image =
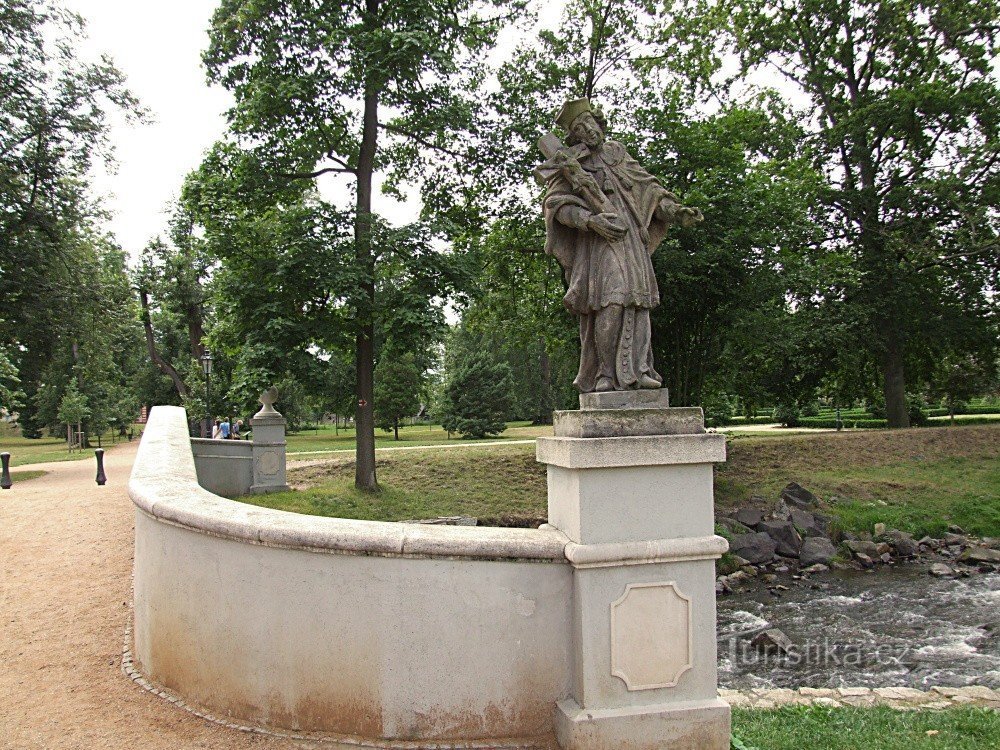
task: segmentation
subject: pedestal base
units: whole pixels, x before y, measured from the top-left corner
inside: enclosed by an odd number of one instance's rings
[[[663,705],[594,710],[582,710],[573,698],[567,698],[557,703],[555,714],[555,723],[558,742],[563,750],[729,750],[731,727],[730,706],[720,699]]]

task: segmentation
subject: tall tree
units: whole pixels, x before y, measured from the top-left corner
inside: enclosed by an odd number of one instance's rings
[[[516,13],[522,3],[477,3],[470,0],[438,0],[416,3],[405,0],[369,0],[348,4],[326,0],[308,4],[268,0],[251,4],[236,0],[223,0],[212,21],[210,46],[204,58],[212,79],[233,91],[237,102],[230,115],[232,131],[253,147],[275,180],[312,179],[328,173],[343,173],[355,178],[354,234],[357,286],[351,300],[356,330],[357,432],[356,486],[370,490],[377,488],[374,453],[373,380],[375,358],[376,260],[372,239],[374,220],[372,209],[373,177],[377,168],[396,168],[411,179],[419,180],[418,172],[409,172],[425,148],[458,154],[460,135],[471,120],[475,107],[461,92],[478,77],[473,57],[491,45],[500,19],[479,14],[476,9],[494,4]]]
[[[7,323],[0,336],[17,369],[25,396],[20,409],[22,432],[29,437],[39,435],[36,408],[38,391],[60,344],[66,341],[53,333],[72,326],[73,317],[102,302],[93,277],[89,277],[92,225],[103,217],[88,191],[88,170],[95,159],[109,153],[107,113],[115,110],[130,118],[139,115],[138,105],[124,85],[124,77],[107,58],[89,62],[81,58],[76,44],[83,31],[83,20],[42,0],[9,0],[0,7],[0,259],[0,305]]]
[[[849,305],[857,322],[858,340],[879,363],[889,426],[908,426],[906,396],[908,363],[937,343],[930,336],[950,299],[961,303],[960,317],[987,325],[1000,257],[996,207],[1000,201],[1000,142],[998,138],[1000,95],[995,65],[1000,37],[1000,4],[993,0],[894,1],[880,0],[697,0],[680,7],[672,38],[705,62],[698,73],[718,72],[704,43],[718,44],[716,63],[722,65],[724,51],[737,54],[741,66],[735,78],[716,75],[715,95],[746,89],[747,80],[777,74],[807,108],[808,137],[827,182],[823,197],[830,221],[824,251],[841,256],[848,272],[838,290],[813,290],[834,305]]]
[[[375,377],[375,417],[377,425],[384,430],[393,430],[395,440],[399,441],[399,423],[402,418],[416,415],[419,408],[419,398],[424,387],[422,370],[418,367],[412,352],[407,352],[401,355],[390,353],[383,353],[376,368]]]

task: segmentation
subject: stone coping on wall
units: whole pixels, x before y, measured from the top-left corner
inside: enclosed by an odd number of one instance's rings
[[[141,441],[128,487],[131,499],[141,511],[161,521],[203,533],[250,543],[318,552],[411,557],[437,557],[565,563],[566,536],[554,529],[525,529],[482,527],[452,527],[318,517],[258,507],[229,500],[207,491],[198,485],[185,412],[182,407],[158,406],[152,409]]]
[[[790,705],[817,705],[829,707],[867,707],[882,706],[902,710],[926,709],[933,710],[961,706],[975,706],[1000,710],[1000,691],[984,686],[952,687],[935,687],[924,690],[908,687],[893,687],[871,688],[863,687],[776,689],[759,689],[741,690],[719,689],[719,696],[735,708],[772,709]]]

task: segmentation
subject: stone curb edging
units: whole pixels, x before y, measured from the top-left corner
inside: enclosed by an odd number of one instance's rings
[[[734,708],[770,709],[791,705],[816,705],[830,707],[868,707],[881,706],[901,710],[914,710],[918,709],[937,710],[960,706],[973,706],[1000,710],[1000,691],[983,686],[959,687],[933,687],[927,691],[906,687],[867,688],[863,687],[829,688],[769,689],[736,690],[720,689],[718,694]]]

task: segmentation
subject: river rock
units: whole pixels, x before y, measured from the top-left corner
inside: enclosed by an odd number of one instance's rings
[[[870,568],[874,567],[874,560],[868,555],[864,553],[859,553],[854,556],[863,568]]]
[[[751,530],[764,520],[765,516],[764,511],[754,508],[741,508],[732,516],[734,520]]]
[[[837,550],[829,539],[822,537],[809,537],[803,541],[799,558],[801,565],[807,567],[819,564],[827,565],[836,555]]]
[[[886,536],[894,549],[897,556],[905,558],[916,557],[919,553],[919,545],[910,534],[894,529],[887,532]]]
[[[792,507],[789,511],[789,519],[802,536],[807,537],[816,537],[827,536],[829,525],[829,517]]]
[[[870,558],[874,558],[879,556],[877,545],[873,542],[860,540],[856,541],[848,541],[844,542],[844,546],[852,552],[856,556],[863,554]]]
[[[751,533],[752,529],[748,527],[734,518],[722,516],[716,519],[716,524],[726,529],[731,534],[742,534]]]
[[[944,545],[954,545],[967,546],[967,540],[963,535],[951,532],[944,533],[941,539]]]
[[[821,563],[817,563],[802,569],[802,573],[816,574],[817,573],[827,572],[831,569],[826,565]]]
[[[778,544],[767,534],[762,532],[755,532],[747,534],[736,535],[730,542],[730,551],[746,560],[751,564],[759,564],[768,562],[773,559]]]
[[[798,557],[802,544],[802,538],[790,521],[775,520],[762,522],[757,526],[758,530],[770,536],[777,544],[776,553],[785,557]]]
[[[775,628],[766,630],[760,633],[752,639],[751,645],[762,651],[769,652],[778,652],[787,654],[795,648],[794,644],[789,637],[780,630]]]
[[[1000,550],[977,546],[968,548],[959,558],[963,561],[968,562],[1000,564]]]
[[[930,567],[929,574],[939,577],[945,577],[953,575],[954,571],[948,566],[942,563],[935,563]]]
[[[793,481],[787,485],[782,491],[780,497],[789,507],[794,507],[803,510],[807,510],[814,508],[818,505],[818,498],[812,493]]]

